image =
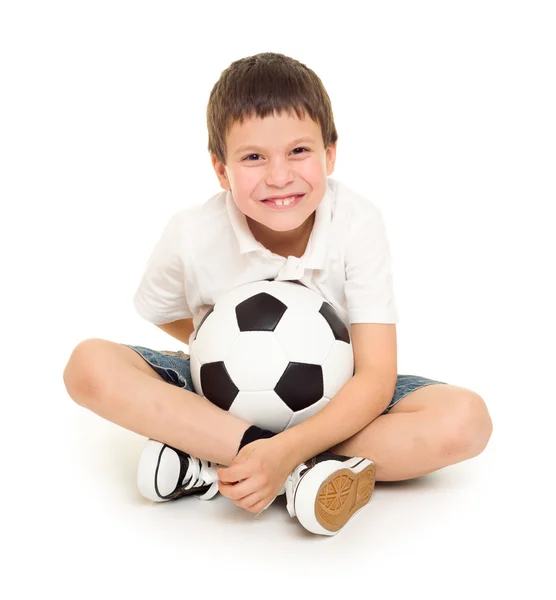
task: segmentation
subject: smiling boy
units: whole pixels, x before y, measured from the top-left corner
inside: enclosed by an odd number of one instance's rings
[[[133,302],[140,315],[187,345],[203,317],[221,295],[243,283],[265,279],[296,280],[323,295],[350,329],[356,373],[323,409],[305,421],[281,433],[265,431],[221,410],[194,392],[188,357],[182,351],[160,351],[97,339],[84,340],[74,350],[63,373],[66,387],[73,400],[106,418],[148,438],[139,463],[138,484],[142,494],[156,502],[191,495],[207,499],[219,492],[247,511],[258,514],[285,492],[289,511],[309,532],[334,536],[371,498],[375,482],[415,478],[475,456],[486,447],[493,426],[483,398],[471,390],[418,376],[397,374],[397,320],[388,243],[381,212],[373,203],[332,178],[338,139],[329,98],[318,76],[300,62],[278,53],[263,53],[233,62],[223,73],[211,92],[207,110],[210,156],[222,193],[172,216],[150,257]]]
[[[312,231],[316,210],[326,191],[327,176],[333,173],[336,154],[336,143],[324,148],[320,126],[305,114],[300,120],[295,114],[286,113],[279,115],[270,115],[264,118],[248,118],[241,124],[237,122],[233,123],[227,137],[228,158],[225,166],[213,153],[212,162],[222,188],[232,191],[236,206],[244,214],[255,239],[272,252],[284,256],[302,257]],[[277,197],[294,197],[289,206],[279,206],[266,198]]]

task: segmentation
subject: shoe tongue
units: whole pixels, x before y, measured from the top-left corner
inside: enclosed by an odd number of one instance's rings
[[[193,487],[196,488],[203,485],[207,485],[205,481],[200,480],[202,465],[199,459],[190,455],[184,454],[183,458],[180,462],[180,480],[182,485],[186,485],[193,482]]]
[[[333,453],[329,451],[327,451],[319,454],[305,463],[309,466],[312,467],[321,462],[329,460],[335,460],[340,462],[344,462],[350,459],[350,457],[345,456]]]
[[[191,462],[187,475],[190,481],[193,478],[195,486],[210,486],[219,480],[216,473],[216,466],[214,463],[190,456],[189,458]]]
[[[312,458],[308,460],[304,463],[305,467],[298,472],[301,478],[309,469],[322,462],[329,460],[333,460],[341,462],[344,462],[350,459],[352,457],[349,457],[333,453],[329,451],[325,451]]]

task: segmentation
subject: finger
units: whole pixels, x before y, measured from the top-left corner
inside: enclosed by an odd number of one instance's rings
[[[235,503],[242,508],[252,513],[257,512],[257,507],[264,503],[264,499],[260,491],[257,491]]]
[[[240,455],[242,454],[237,454],[233,459],[229,465],[225,466],[221,466],[216,469],[217,475],[221,472],[227,472],[228,469],[244,461],[245,460],[245,456]]]
[[[259,517],[272,503],[268,498],[269,497],[265,497],[258,502],[253,506],[252,507],[252,512],[255,513],[255,518]]]
[[[217,471],[217,475],[220,481],[228,483],[234,483],[240,481],[240,480],[249,478],[253,473],[253,466],[248,460],[229,467]]]
[[[226,484],[221,481],[218,481],[218,489],[221,495],[225,497],[230,497],[228,496],[229,490],[229,484]]]
[[[252,452],[252,449],[247,449],[246,445],[233,459],[230,464],[226,467],[221,467],[216,470],[217,474],[220,479],[221,472],[224,476],[228,471],[228,470],[238,464],[243,463]]]
[[[254,480],[248,479],[238,483],[233,484],[227,483],[219,482],[218,486],[221,493],[233,501],[241,501],[258,490],[260,488]]]
[[[234,488],[236,484],[232,483],[227,483],[220,481],[218,483],[218,487],[220,494],[230,499],[233,500],[235,499],[230,496],[234,494]]]

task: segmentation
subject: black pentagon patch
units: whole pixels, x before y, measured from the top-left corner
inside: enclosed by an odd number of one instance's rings
[[[295,412],[302,410],[312,405],[318,401],[323,397],[324,389],[324,385],[322,367],[318,365],[290,362],[276,386],[274,391],[291,410]]]
[[[194,336],[193,340],[196,340],[198,333],[201,327],[209,315],[213,312],[215,307],[213,305],[205,315],[199,324],[195,332],[195,336]]]
[[[350,344],[350,337],[348,329],[335,310],[328,302],[324,302],[320,308],[319,312],[325,319],[328,323],[334,335],[335,339]]]
[[[223,361],[203,364],[200,370],[200,377],[202,392],[207,399],[220,408],[227,411],[229,410],[239,391],[233,382],[225,366]]]
[[[240,332],[251,331],[274,331],[288,307],[275,297],[265,292],[261,292],[247,299],[236,306],[236,316]]]

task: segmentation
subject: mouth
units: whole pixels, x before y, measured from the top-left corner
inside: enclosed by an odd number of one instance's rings
[[[300,204],[305,195],[305,194],[287,197],[283,199],[267,199],[260,202],[265,205],[274,210],[286,210],[294,208]]]

